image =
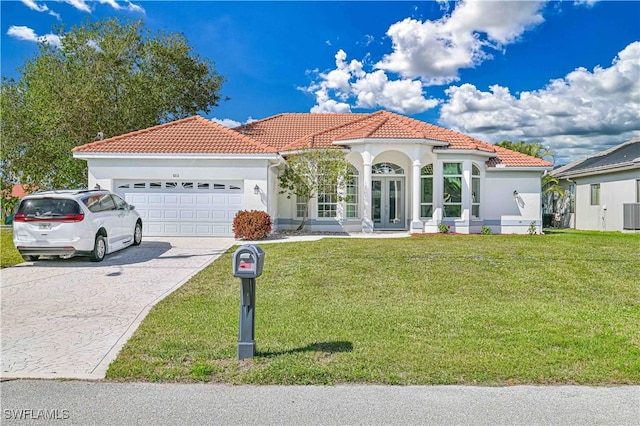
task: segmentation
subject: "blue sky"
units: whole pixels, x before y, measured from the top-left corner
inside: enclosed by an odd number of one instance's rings
[[[112,16],[144,20],[149,29],[183,33],[199,55],[213,60],[219,73],[227,77],[221,93],[229,97],[207,117],[231,126],[285,112],[367,112],[386,109],[466,133],[488,142],[527,140],[540,142],[557,153],[556,164],[572,161],[640,135],[640,1],[525,2],[521,1],[364,1],[272,2],[64,0],[54,1],[1,1],[1,71],[3,76],[19,78],[18,67],[37,52],[37,41],[43,38],[54,44],[60,41],[52,34],[52,25],[63,23],[68,27],[87,19],[96,20]]]

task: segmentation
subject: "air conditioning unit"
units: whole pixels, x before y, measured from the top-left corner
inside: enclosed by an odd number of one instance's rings
[[[640,230],[640,203],[634,203],[630,204],[623,204],[623,230]]]

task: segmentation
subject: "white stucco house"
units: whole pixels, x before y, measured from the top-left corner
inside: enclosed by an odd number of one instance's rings
[[[365,114],[280,114],[231,130],[199,116],[195,116],[77,147],[72,151],[75,158],[88,161],[89,188],[98,184],[121,195],[142,214],[145,235],[172,235],[231,236],[233,218],[238,210],[264,210],[273,218],[274,230],[293,229],[301,222],[303,201],[280,194],[278,176],[289,155],[306,148],[331,148],[343,150],[352,167],[352,176],[345,188],[328,188],[310,203],[308,229],[315,231],[369,232],[383,230],[402,230],[414,233],[436,233],[441,222],[449,226],[452,233],[479,233],[483,226],[489,226],[494,233],[526,233],[532,222],[541,231],[541,205],[540,180],[542,173],[553,168],[551,163],[477,140],[467,135],[386,111]],[[341,203],[334,195],[343,190],[348,196]]]
[[[554,210],[559,219],[561,226],[585,230],[618,231],[640,231],[640,137],[616,146],[594,155],[559,168],[552,172],[560,181],[565,190],[565,197],[554,204]]]

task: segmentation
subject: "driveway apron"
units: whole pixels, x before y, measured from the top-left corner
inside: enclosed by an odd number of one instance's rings
[[[152,307],[229,249],[236,241],[229,238],[145,237],[141,245],[125,249],[107,256],[102,263],[90,263],[87,258],[57,259],[26,263],[1,270],[1,378],[60,378],[99,379],[104,378],[109,365]]]

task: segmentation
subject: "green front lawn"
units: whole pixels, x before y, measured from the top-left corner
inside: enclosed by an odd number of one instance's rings
[[[317,242],[261,245],[266,253],[265,273],[257,280],[256,358],[241,362],[236,360],[240,279],[231,277],[231,250],[156,306],[108,369],[107,378],[119,380],[168,381],[206,381],[218,383],[289,384],[375,383],[396,384],[589,384],[640,383],[640,234],[557,232],[543,236],[488,236],[434,235],[401,239],[327,239]]]
[[[1,247],[0,254],[0,268],[10,267],[20,263],[24,262],[24,260],[16,249],[13,243],[13,236],[11,228],[4,228],[0,230],[0,241]]]

